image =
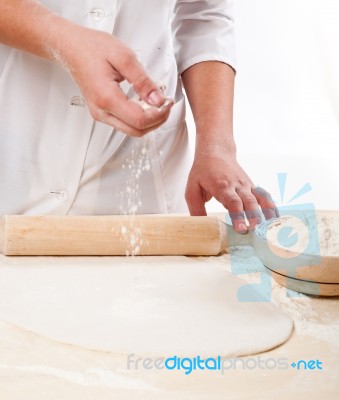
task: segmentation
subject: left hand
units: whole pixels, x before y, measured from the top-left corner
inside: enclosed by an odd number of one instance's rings
[[[254,229],[257,224],[261,223],[260,206],[266,219],[276,218],[280,215],[269,193],[260,187],[256,187],[237,161],[235,155],[223,156],[224,157],[204,154],[196,157],[194,162],[188,180],[185,195],[191,216],[202,216],[206,215],[205,203],[209,201],[213,196],[228,210],[235,230],[240,233],[247,233],[248,229]],[[247,226],[245,217],[248,221],[249,227]]]

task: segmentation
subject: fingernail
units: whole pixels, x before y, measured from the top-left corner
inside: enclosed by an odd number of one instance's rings
[[[164,99],[164,98],[161,91],[159,90],[154,90],[153,93],[152,91],[148,97],[148,101],[151,105],[156,106],[160,105],[160,103],[162,103]]]
[[[237,231],[242,234],[244,234],[248,232],[248,231],[247,227],[245,223],[240,223],[237,228]]]

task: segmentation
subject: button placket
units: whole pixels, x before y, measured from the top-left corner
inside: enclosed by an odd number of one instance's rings
[[[85,107],[86,103],[84,98],[79,96],[73,96],[70,101],[70,105],[75,106],[81,107]]]
[[[59,200],[60,202],[64,203],[68,201],[70,197],[69,192],[66,190],[59,190],[55,191],[49,192],[54,195],[55,199]]]
[[[103,20],[105,18],[106,14],[105,10],[103,8],[97,7],[93,7],[90,11],[90,15],[93,20],[97,22],[99,22]]]

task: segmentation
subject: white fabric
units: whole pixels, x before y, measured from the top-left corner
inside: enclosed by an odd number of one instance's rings
[[[127,43],[137,54],[140,60],[154,79],[163,82],[167,87],[166,94],[174,98],[176,102],[170,117],[165,125],[148,135],[146,141],[129,137],[103,124],[94,122],[81,96],[81,92],[68,73],[58,65],[23,52],[0,45],[0,214],[99,214],[129,212],[121,209],[123,195],[128,181],[132,181],[134,188],[139,188],[137,213],[152,213],[181,212],[186,211],[183,193],[191,161],[188,150],[187,128],[184,122],[185,108],[177,66],[182,71],[197,62],[208,60],[219,60],[234,66],[233,23],[231,17],[231,0],[182,1],[160,0],[101,0],[91,1],[43,0],[42,3],[70,20],[88,27],[112,33]],[[135,182],[129,167],[121,168],[131,157],[133,149],[138,156],[145,145],[149,150],[150,171],[145,171]],[[81,105],[70,105],[75,100]],[[128,84],[123,87],[128,92]],[[170,26],[173,19],[173,32]]]

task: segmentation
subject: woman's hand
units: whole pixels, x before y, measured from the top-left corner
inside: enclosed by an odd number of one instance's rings
[[[169,99],[165,99],[162,91],[148,75],[136,56],[125,44],[115,37],[107,33],[77,26],[73,26],[69,33],[65,46],[60,48],[60,54],[56,56],[70,72],[79,86],[94,119],[112,126],[132,136],[141,136],[163,124],[168,118],[173,101]],[[139,97],[152,107],[144,109],[134,101],[128,98],[122,91],[119,84],[126,79],[130,83]]]
[[[237,232],[245,233],[261,222],[260,206],[266,219],[270,219],[278,216],[278,211],[269,193],[261,188],[256,188],[251,180],[238,163],[236,157],[236,148],[233,136],[233,112],[234,70],[225,63],[211,61],[199,63],[189,68],[183,73],[182,77],[193,113],[197,132],[195,158],[188,180],[186,190],[186,199],[191,215],[206,215],[205,205],[213,196],[228,209],[234,227]],[[247,218],[249,226],[245,223]]]
[[[213,197],[217,199],[229,212],[234,227],[237,232],[246,233],[248,229],[252,229],[261,222],[260,206],[266,219],[278,217],[278,211],[269,193],[261,188],[256,188],[251,180],[238,163],[235,156],[228,155],[224,157],[203,154],[196,157],[188,179],[186,190],[186,199],[191,215],[206,215],[205,203],[209,201]],[[246,223],[246,217],[249,224],[249,228]]]
[[[79,86],[94,119],[110,125],[130,135],[141,136],[163,124],[168,118],[173,101],[169,99],[165,99],[163,93],[148,75],[137,59],[136,55],[123,43],[118,39],[107,33],[83,27],[72,22],[56,14],[51,10],[34,0],[1,0],[0,27],[0,43],[55,61],[69,70]],[[145,109],[135,102],[129,99],[121,90],[119,84],[126,79],[132,86],[140,98],[152,107]]]

